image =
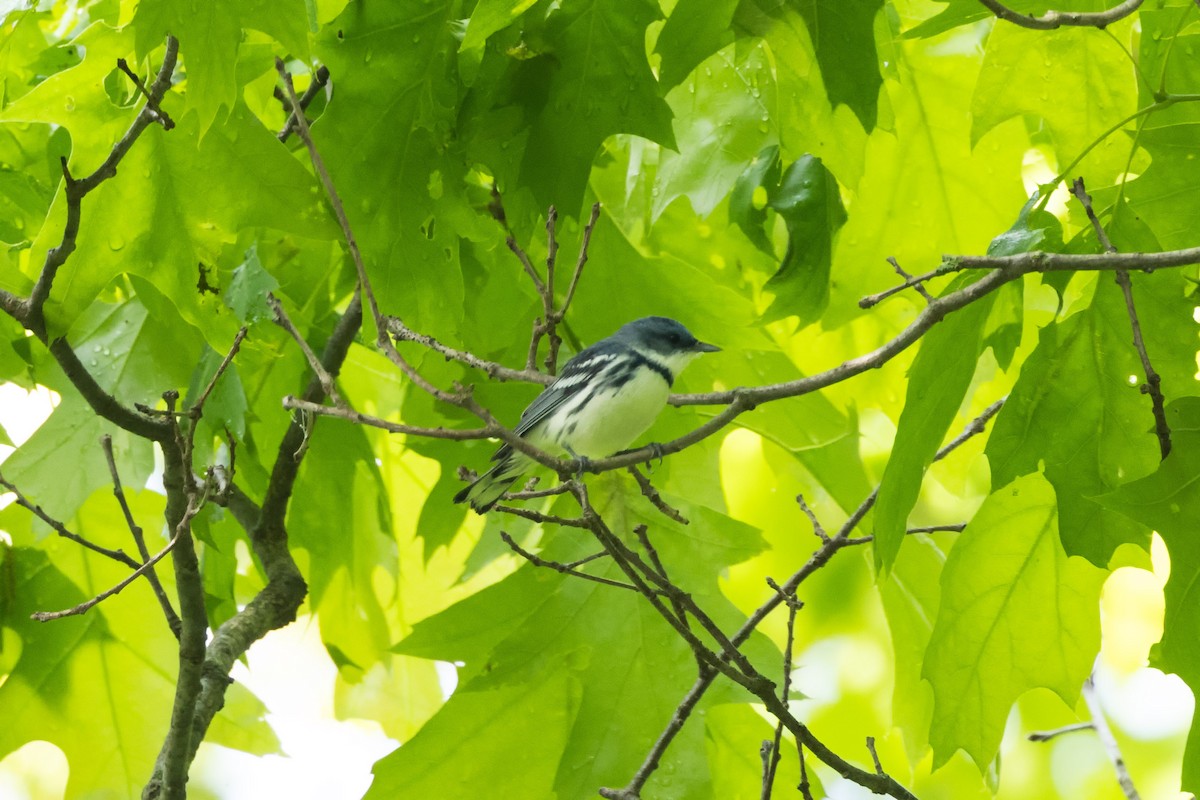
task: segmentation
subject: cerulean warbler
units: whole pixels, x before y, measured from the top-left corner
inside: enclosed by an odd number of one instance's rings
[[[514,432],[541,450],[562,450],[575,458],[603,458],[624,449],[649,428],[666,403],[669,391],[679,372],[699,354],[720,351],[719,347],[699,341],[681,324],[670,318],[651,316],[628,323],[612,335],[579,352],[565,364],[559,377],[526,408]],[[483,514],[496,503],[512,483],[535,463],[532,458],[504,444],[491,457],[497,464],[456,495],[453,502],[469,501],[474,510]]]

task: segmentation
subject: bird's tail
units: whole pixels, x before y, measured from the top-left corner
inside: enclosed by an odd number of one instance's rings
[[[493,507],[513,482],[527,471],[533,461],[527,455],[514,451],[509,451],[488,471],[480,476],[468,486],[455,495],[453,503],[469,502],[471,508],[481,515]]]

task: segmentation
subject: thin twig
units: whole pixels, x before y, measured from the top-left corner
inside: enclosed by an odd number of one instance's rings
[[[798,600],[794,593],[782,596],[788,609],[785,646],[784,653],[782,686],[780,692],[780,700],[785,706],[789,703],[793,657],[795,622],[796,615],[802,604]],[[784,725],[783,720],[779,720],[776,725],[772,742],[771,757],[768,767],[764,772],[761,800],[769,800],[781,755],[782,734]],[[782,595],[782,588],[777,585],[774,580],[768,577],[766,582],[773,589]]]
[[[801,794],[804,800],[814,800],[811,791],[811,786],[809,781],[803,744],[797,739],[797,748],[800,773],[800,781],[797,787]]]
[[[463,429],[430,428],[391,422],[371,415],[366,415],[346,407],[326,406],[289,395],[282,399],[283,407],[290,410],[297,410],[312,415],[334,417],[400,434],[459,441],[493,438],[498,434],[489,428]]]
[[[966,523],[949,524],[911,527],[906,530],[906,534],[930,533],[941,532],[962,532],[966,527]]]
[[[999,18],[1026,28],[1038,30],[1050,30],[1068,26],[1104,28],[1130,15],[1142,5],[1143,0],[1125,0],[1113,8],[1100,12],[1069,12],[1053,10],[1047,11],[1040,15],[1025,14],[1012,10],[996,0],[978,0],[981,4],[991,11]]]
[[[504,494],[504,498],[508,500],[520,500],[535,499],[564,494],[570,491],[569,484],[561,483],[552,487],[538,490],[530,489],[526,489],[516,492],[508,492]]]
[[[71,608],[60,611],[50,612],[39,611],[31,614],[31,618],[37,621],[44,622],[85,613],[99,603],[111,596],[118,593],[142,575],[147,573],[164,557],[171,552],[179,538],[178,530],[165,547],[118,584],[94,597]]]
[[[544,366],[548,374],[556,375],[558,351],[561,344],[561,338],[557,331],[554,303],[555,281],[555,270],[558,245],[556,237],[557,210],[552,204],[548,209],[546,227],[547,237],[546,280],[542,296],[544,319],[544,329],[548,342],[548,351],[544,361]],[[535,330],[534,339],[534,352],[536,357],[536,341],[538,334]]]
[[[869,735],[866,739],[866,746],[871,756],[875,769],[877,775],[885,775],[883,768],[876,750],[875,742],[875,738]]]
[[[322,64],[315,72],[311,83],[299,99],[298,104],[301,111],[305,111],[316,96],[327,84],[330,76],[328,68]],[[297,115],[294,107],[289,104],[285,110],[289,112],[289,117],[285,125],[277,134],[277,139],[282,142],[286,141],[295,128]]]
[[[760,796],[761,800],[768,800],[771,796],[771,788],[774,778],[775,766],[778,761],[778,744],[770,740],[762,740],[759,753],[762,766],[762,787]],[[781,731],[781,724],[776,731]]]
[[[1087,730],[1093,730],[1093,722],[1087,721],[1072,724],[1049,730],[1031,732],[1027,737],[1028,740],[1034,742],[1042,742],[1049,741],[1061,735]]]
[[[570,575],[601,584],[636,591],[636,587],[630,584],[582,572],[575,568],[581,564],[589,562],[608,553],[597,554],[569,564],[546,560],[525,550],[505,531],[500,531],[500,537],[512,550],[535,566],[552,569],[562,574]]]
[[[647,524],[640,524],[634,527],[633,531],[658,575],[665,581],[670,581],[664,564],[649,537]],[[668,593],[668,598],[677,617],[684,626],[690,630],[690,624],[688,620],[687,611],[683,603],[672,594]],[[703,663],[698,660],[698,666],[703,669]]]
[[[1165,412],[1165,400],[1161,386],[1161,377],[1152,364],[1147,350],[1134,300],[1131,280],[1128,270],[1117,269],[1114,280],[1121,288],[1131,326],[1134,345],[1142,365],[1146,380],[1140,387],[1141,392],[1150,396],[1161,458],[1165,459],[1171,451],[1171,435]],[[1094,211],[1090,194],[1086,190],[1081,176],[1075,180],[1072,186],[1072,192],[1084,208],[1100,243],[1107,254],[1117,252]]]
[[[838,551],[846,547],[852,533],[873,506],[878,493],[876,488],[854,511],[835,535],[826,542],[769,598],[751,614],[730,640],[735,647],[743,645],[766,616],[779,605],[787,594],[794,594],[798,586],[809,576],[825,565]],[[665,728],[628,784],[622,789],[603,789],[600,794],[609,798],[637,798],[641,789],[657,767],[666,751],[718,674],[717,670],[701,669],[696,681],[681,701]],[[1003,399],[988,407],[981,415],[970,422],[961,434],[938,451],[934,460],[940,460],[971,438],[984,430],[987,422],[998,412],[1003,403]],[[797,737],[798,746],[802,748],[805,743],[801,737]]]
[[[590,243],[595,226],[598,221],[601,209],[601,202],[595,202],[592,207],[590,217],[584,228],[580,249],[575,268],[564,300],[557,313],[558,320],[561,321],[567,312],[575,294],[585,265],[588,259]]]
[[[188,410],[188,416],[194,421],[199,419],[203,414],[203,407],[215,386],[232,362],[249,330],[246,326],[242,326],[236,334],[229,350],[217,368],[212,377],[200,395]]]
[[[175,123],[167,113],[161,108],[156,100],[139,76],[131,69],[124,58],[117,58],[117,65],[130,79],[147,102],[147,106],[156,113],[158,122],[162,125],[163,129],[169,131],[175,127]]]
[[[629,465],[628,470],[634,477],[642,493],[656,509],[672,520],[687,526],[690,522],[680,512],[665,501],[646,475],[641,472],[636,465]]]
[[[1140,800],[1139,794],[1135,787],[1118,744],[1109,725],[1102,705],[1095,691],[1094,674],[1083,683],[1082,694],[1092,718],[1092,725],[1107,755],[1112,763],[1122,790],[1128,800]]]
[[[106,459],[113,485],[113,493],[121,509],[143,563],[149,561],[150,557],[142,528],[136,523],[124,493],[114,455],[111,436],[104,434],[100,440]],[[145,574],[163,611],[169,627],[176,639],[179,639],[182,624],[154,569],[150,568]]]
[[[19,490],[16,486],[7,480],[0,473],[0,486],[14,494],[16,504],[26,509],[47,524],[61,536],[74,542],[88,549],[112,559],[132,568],[137,568],[140,563],[120,549],[111,549],[98,545],[71,531],[62,523],[48,515],[40,506],[29,501]]]
[[[820,522],[812,508],[807,503],[802,494],[798,494],[796,500],[803,513],[808,517],[814,533],[822,542],[829,542],[829,537]]]
[[[898,275],[907,282],[911,282],[914,278],[902,268],[894,256],[888,256],[886,260],[893,268]],[[934,299],[922,282],[912,283],[913,288],[928,302],[932,302]]]
[[[299,332],[287,314],[281,302],[271,293],[267,293],[267,301],[273,312],[275,322],[291,335],[293,339],[300,347],[314,374],[320,382],[325,393],[336,407],[345,407],[345,403],[337,392],[335,382],[321,364],[319,359]]]
[[[453,360],[482,371],[491,379],[499,381],[520,381],[544,385],[552,383],[555,377],[534,369],[515,370],[494,362],[479,358],[473,354],[455,349],[443,344],[431,336],[414,332],[396,317],[384,316],[385,326],[388,332],[398,341],[416,342],[442,355],[448,360]]]
[[[494,510],[501,513],[505,513],[532,521],[543,525],[550,524],[582,529],[588,529],[588,525],[582,518],[568,518],[560,516],[545,514],[531,509],[502,505],[495,505]]]

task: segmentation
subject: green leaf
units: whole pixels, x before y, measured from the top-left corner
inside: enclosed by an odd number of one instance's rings
[[[1038,474],[1029,474],[988,497],[950,553],[943,572],[941,604],[921,674],[933,685],[934,707],[930,736],[935,768],[945,763],[959,747],[966,751],[982,771],[996,755],[1012,703],[1030,688],[1047,687],[1072,706],[1098,652],[1100,639],[1098,601],[1104,573],[1079,558],[1068,558],[1058,538],[1056,502],[1052,486]]]
[[[652,215],[657,218],[679,195],[686,195],[700,218],[708,217],[729,192],[749,161],[778,138],[766,121],[775,102],[775,94],[768,54],[761,45],[750,46],[738,44],[724,49],[705,61],[702,70],[669,93],[667,99],[675,116],[676,152],[662,150],[654,189],[655,199]]]
[[[316,200],[314,181],[244,106],[237,107],[222,126],[212,129],[200,143],[194,117],[188,117],[168,133],[151,126],[124,160],[117,175],[88,196],[86,223],[81,228],[76,252],[59,272],[47,309],[52,334],[67,328],[117,275],[128,272],[148,279],[177,306],[179,315],[203,332],[215,349],[227,347],[238,327],[232,317],[215,314],[213,298],[197,291],[198,264],[210,265],[222,261],[222,254],[241,231],[263,226],[305,237],[329,237],[336,228]],[[30,259],[40,266],[46,250],[57,245],[66,211],[61,189],[53,202],[49,220],[35,242]]]
[[[323,420],[312,431],[308,454],[296,483],[295,493],[310,500],[289,512],[289,534],[293,545],[308,552],[309,568],[305,573],[310,585],[310,601],[317,612],[325,645],[343,657],[343,665],[366,670],[383,656],[394,640],[388,625],[389,618],[376,591],[376,581],[382,586],[395,579],[397,558],[395,541],[386,534],[390,526],[389,510],[384,500],[384,485],[363,428],[338,426],[338,420]]]
[[[153,315],[139,297],[116,304],[96,302],[77,319],[69,337],[77,343],[74,349],[82,362],[102,388],[126,403],[138,402],[153,406],[165,390],[185,386],[203,345],[196,332],[183,322],[167,301],[168,316]]]
[[[124,484],[143,486],[153,467],[152,443],[121,431],[114,431],[111,425],[99,417],[79,398],[68,395],[36,432],[4,462],[4,475],[33,502],[42,506],[51,517],[61,521],[67,521],[95,490],[111,482],[105,457],[99,442],[102,434],[112,434],[114,451]],[[64,469],[60,460],[64,457],[70,457],[71,469]]]
[[[784,170],[779,186],[769,193],[768,205],[784,219],[788,232],[788,245],[779,269],[767,282],[765,288],[774,293],[774,300],[765,315],[769,321],[797,315],[803,324],[814,322],[824,311],[829,301],[830,272],[835,238],[847,219],[837,181],[820,160],[811,156],[803,156]]]
[[[279,287],[278,282],[263,266],[258,256],[257,247],[253,246],[246,251],[244,262],[234,270],[232,278],[223,296],[224,303],[231,309],[238,320],[245,324],[251,324],[273,318],[273,313],[268,302],[267,295]]]
[[[308,13],[303,0],[218,0],[187,4],[170,0],[142,0],[137,7],[133,28],[136,33],[138,52],[146,54],[161,46],[168,33],[179,39],[183,70],[187,78],[187,108],[198,114],[200,136],[204,136],[222,111],[229,114],[235,106],[239,87],[235,68],[244,27],[260,30],[276,38],[295,56],[305,58],[308,54],[307,37]]]
[[[4,570],[13,581],[14,597],[0,623],[13,646],[11,668],[0,688],[0,703],[5,709],[5,725],[0,727],[0,757],[33,740],[47,740],[64,751],[70,768],[66,791],[70,797],[138,796],[150,773],[169,720],[179,648],[146,581],[141,580],[82,615],[44,623],[29,618],[32,611],[66,609],[107,589],[129,575],[129,568],[57,537],[32,548],[31,537],[20,529],[32,519],[26,510],[12,505],[0,513],[0,528],[13,533],[18,546],[11,550]],[[266,710],[247,691],[231,686],[229,713],[221,712],[212,728],[212,740],[239,744],[260,753],[273,751],[277,742],[262,717]],[[96,493],[69,523],[74,531],[94,542],[135,552],[121,511],[108,490]],[[126,489],[133,516],[144,526],[151,551],[165,543],[152,522],[162,519],[165,500],[160,494]],[[174,585],[169,558],[155,567],[166,586]]]
[[[655,0],[568,0],[546,21],[549,52],[526,64],[526,70],[537,70],[537,95],[521,98],[532,121],[520,175],[542,208],[553,205],[573,215],[580,206],[588,173],[600,144],[611,134],[630,133],[675,149],[671,109],[663,99],[645,54],[645,27],[662,16]]]
[[[1114,80],[1114,75],[1128,76],[1132,69],[1127,55],[1117,37],[1093,35],[1095,30],[1067,26],[1051,31],[1031,30],[1012,24],[996,24],[988,39],[983,65],[971,103],[972,123],[971,139],[974,144],[997,125],[1017,115],[1029,115],[1042,119],[1061,165],[1070,164],[1110,128],[1136,109],[1136,85],[1131,79]],[[1089,184],[1103,185],[1126,168],[1129,149],[1125,138],[1112,135],[1089,152],[1073,173],[1087,175]],[[1059,67],[1065,62],[1075,65],[1067,71]],[[1029,86],[1039,87],[1037,91],[1027,91]]]
[[[373,770],[375,778],[365,800],[401,797],[471,797],[500,796],[547,800],[558,797],[554,790],[555,765],[579,702],[577,685],[567,673],[559,673],[538,684],[521,684],[480,689],[465,687],[457,691],[439,714],[405,745],[377,762]]]
[[[1012,226],[1012,212],[1029,198],[1018,177],[1029,142],[1020,126],[1010,123],[971,146],[967,108],[979,74],[977,60],[955,50],[951,54],[925,42],[914,42],[905,46],[905,67],[900,81],[887,81],[885,87],[894,116],[893,131],[874,130],[866,151],[867,170],[858,185],[853,211],[839,238],[834,257],[830,309],[821,323],[827,329],[863,315],[857,303],[862,296],[896,285],[896,276],[884,260],[891,255],[912,274],[936,267],[944,253],[982,252],[999,232]]]
[[[1160,533],[1167,546],[1171,562],[1170,576],[1164,589],[1165,609],[1162,638],[1152,656],[1152,663],[1160,669],[1179,675],[1194,692],[1200,690],[1200,606],[1195,592],[1200,585],[1200,543],[1195,535],[1195,520],[1200,509],[1200,397],[1184,397],[1167,407],[1167,419],[1172,432],[1172,451],[1153,474],[1126,484],[1111,493],[1096,498],[1100,504]],[[1200,730],[1194,720],[1183,757],[1183,785],[1185,792],[1200,789]]]
[[[974,0],[934,0],[947,6],[936,15],[903,32],[903,38],[923,38],[936,36],[958,27],[976,22],[991,16],[991,12]]]
[[[1131,207],[1150,228],[1164,249],[1174,249],[1194,246],[1199,241],[1194,226],[1188,223],[1200,210],[1197,199],[1184,187],[1193,186],[1200,177],[1200,167],[1196,163],[1194,146],[1200,133],[1200,123],[1191,122],[1142,131],[1138,141],[1153,158],[1142,176],[1130,183],[1126,192]]]
[[[508,26],[518,17],[535,4],[536,0],[480,0],[472,12],[460,48],[462,52],[482,48],[490,36]]]
[[[882,81],[875,44],[874,17],[884,6],[883,0],[858,0],[854,2],[839,0],[785,0],[799,11],[812,38],[823,81],[832,104],[847,104],[868,131],[875,127],[878,96]]]
[[[895,655],[895,688],[892,694],[892,709],[898,726],[903,730],[907,752],[911,761],[918,761],[927,752],[933,705],[929,684],[923,681],[921,669],[933,631],[941,595],[939,579],[946,561],[946,555],[929,536],[914,535],[909,543],[900,551],[888,580],[880,584],[879,589]]]
[[[406,654],[467,662],[461,677],[470,693],[497,687],[535,686],[568,678],[579,683],[581,691],[562,738],[544,743],[560,752],[554,788],[562,797],[582,796],[600,786],[620,785],[628,778],[694,678],[694,662],[683,642],[669,632],[661,618],[635,595],[525,564],[505,580],[418,624],[397,649]],[[762,540],[752,528],[678,497],[665,497],[693,522],[687,527],[670,522],[646,503],[627,476],[610,474],[590,483],[593,501],[615,530],[628,530],[641,522],[651,526],[651,535],[672,579],[685,588],[723,625],[732,626],[740,615],[721,594],[715,578],[721,567],[744,560],[762,548]],[[700,726],[688,726],[664,759],[664,769],[652,779],[646,794],[707,797],[709,789]],[[595,543],[566,532],[548,532],[540,547],[543,558],[567,562],[595,551]],[[444,760],[432,765],[406,761],[406,781],[427,772],[430,780],[452,781],[459,768]],[[755,636],[747,649],[752,658],[778,658],[778,652]],[[713,689],[703,701],[704,707],[729,700],[729,686]],[[615,565],[601,561],[588,570],[618,580],[622,575]],[[496,729],[521,725],[518,708],[512,708]]]
[[[731,704],[711,709],[705,715],[706,736],[705,749],[712,772],[712,796],[718,798],[754,797],[761,792],[763,766],[759,752],[752,746],[752,742],[772,740],[773,727],[749,706]],[[776,771],[774,786],[775,796],[785,796],[800,783],[799,762],[786,733],[780,747],[782,756]],[[809,765],[807,772],[812,797],[825,797],[825,791],[815,770]]]
[[[847,108],[835,106],[838,101],[829,95],[826,83],[816,79],[815,72],[820,69],[813,39],[797,3],[786,0],[741,0],[734,14],[735,31],[751,40],[762,39],[771,55],[775,74],[777,108],[772,111],[768,123],[775,119],[784,159],[793,160],[810,153],[822,159],[845,186],[855,188],[864,171],[866,135],[858,117]]]
[[[462,315],[464,291],[458,252],[464,239],[477,240],[500,233],[482,208],[472,209],[464,199],[464,158],[447,148],[457,100],[456,41],[449,34],[450,26],[462,16],[458,0],[439,0],[428,7],[413,3],[349,4],[318,38],[317,54],[338,78],[337,98],[314,125],[314,135],[336,186],[354,200],[345,205],[381,307],[423,332],[452,336]]]
[[[1036,191],[1021,209],[1017,220],[1010,229],[994,238],[988,248],[988,256],[1006,256],[1035,251],[1050,252],[1060,252],[1064,249],[1062,225],[1058,218],[1046,211],[1037,207],[1041,197]]]
[[[779,185],[781,174],[781,163],[778,145],[768,145],[754,158],[735,182],[729,201],[729,220],[738,226],[755,245],[769,255],[775,256],[774,245],[766,228],[768,192]]]
[[[1120,290],[1108,280],[1099,281],[1090,308],[1041,330],[1038,346],[1026,361],[1016,385],[995,423],[986,450],[992,469],[992,489],[998,490],[1017,477],[1038,471],[1041,464],[1058,497],[1062,541],[1068,553],[1083,556],[1099,567],[1107,564],[1117,546],[1127,541],[1148,548],[1148,530],[1097,505],[1091,498],[1153,469],[1158,457],[1149,402],[1128,379],[1142,370],[1130,344],[1129,322]]]
[[[890,570],[904,540],[908,517],[917,501],[924,476],[953,421],[971,383],[983,346],[982,333],[995,297],[993,293],[952,314],[926,335],[910,370],[908,388],[891,455],[881,479],[874,520],[874,550],[876,566],[886,572]],[[970,284],[972,276],[964,275],[954,281],[943,294],[948,294]]]
[[[662,56],[658,82],[664,91],[679,85],[706,59],[726,45],[731,37],[729,28],[738,0],[679,0],[663,27],[655,44],[655,52]]]

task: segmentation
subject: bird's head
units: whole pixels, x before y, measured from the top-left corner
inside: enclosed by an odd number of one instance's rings
[[[665,364],[675,375],[699,354],[720,351],[720,347],[700,341],[675,319],[658,316],[651,316],[632,321],[621,328],[616,335],[640,352]]]

